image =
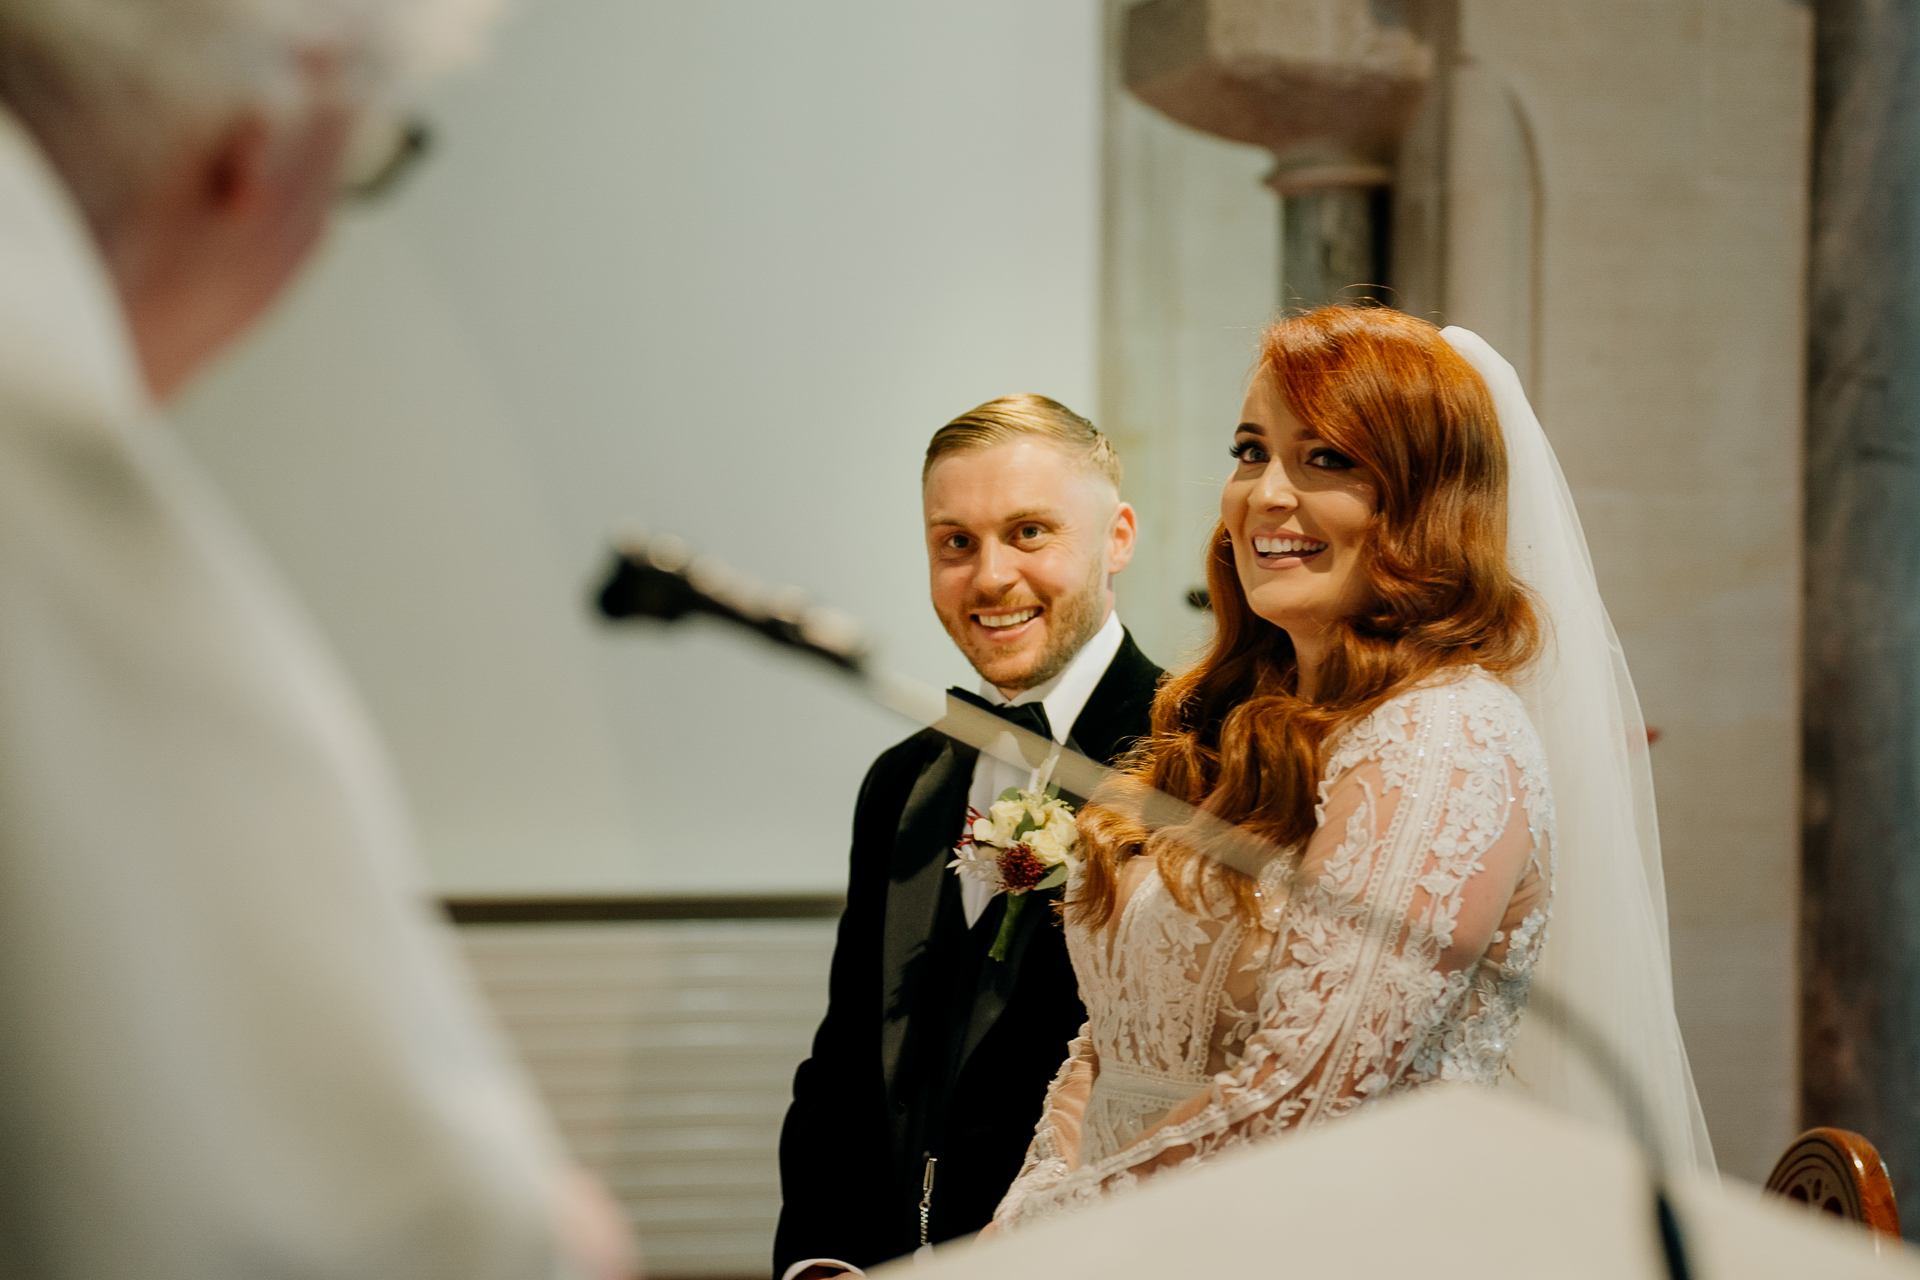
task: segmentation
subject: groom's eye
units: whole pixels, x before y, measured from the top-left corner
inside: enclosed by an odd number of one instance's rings
[[[1044,528],[1036,524],[1030,524],[1020,527],[1019,536],[1026,541],[1041,537],[1044,533]]]

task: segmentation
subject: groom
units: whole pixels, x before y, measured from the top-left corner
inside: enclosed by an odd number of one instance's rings
[[[779,1148],[784,1201],[775,1246],[775,1280],[822,1280],[981,1229],[1019,1170],[1048,1086],[1085,1017],[1054,906],[1060,890],[1043,893],[1019,915],[1004,961],[987,956],[1005,915],[1006,898],[946,870],[970,806],[984,810],[1005,787],[1030,785],[1027,773],[927,729],[883,753],[866,776],[855,810],[849,889],[832,965],[829,1009],[797,1077]],[[1048,398],[1022,394],[988,402],[939,429],[930,442],[922,475],[933,606],[954,642],[981,677],[979,696],[1006,718],[1111,763],[1146,733],[1159,669],[1141,653],[1114,614],[1111,580],[1132,558],[1137,518],[1119,496],[1120,466],[1109,443],[1090,423]]]

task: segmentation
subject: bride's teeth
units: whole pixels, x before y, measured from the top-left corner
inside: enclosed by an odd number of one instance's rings
[[[1296,553],[1311,554],[1324,549],[1326,544],[1306,539],[1282,538],[1254,538],[1255,550],[1261,554],[1283,554]]]

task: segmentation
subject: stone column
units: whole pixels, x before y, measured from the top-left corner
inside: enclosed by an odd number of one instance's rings
[[[1815,0],[1814,160],[1809,304],[1805,625],[1801,1092],[1804,1123],[1857,1129],[1880,1147],[1904,1204],[1920,1205],[1920,113],[1920,6],[1901,0]],[[1920,1213],[1908,1213],[1908,1236],[1920,1229]]]
[[[1312,307],[1339,300],[1356,301],[1368,298],[1390,302],[1392,192],[1386,183],[1359,185],[1298,186],[1268,179],[1282,194],[1281,305]]]
[[[1390,275],[1392,185],[1401,142],[1418,113],[1435,65],[1434,49],[1422,33],[1428,13],[1443,7],[1430,0],[1146,0],[1127,12],[1122,71],[1129,91],[1175,120],[1218,136],[1267,148],[1277,161],[1268,181],[1283,197],[1282,304],[1289,307],[1384,296]]]

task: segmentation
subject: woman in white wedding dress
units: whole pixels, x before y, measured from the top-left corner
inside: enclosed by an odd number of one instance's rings
[[[1202,855],[1194,832],[1144,827],[1122,789],[1085,808],[1064,923],[1089,1019],[1051,1089],[1024,1168],[1000,1206],[993,1229],[1011,1229],[1245,1143],[1321,1124],[1386,1096],[1443,1080],[1497,1084],[1508,1074],[1530,985],[1546,951],[1556,903],[1555,771],[1576,759],[1574,842],[1583,850],[1581,934],[1603,917],[1613,942],[1659,951],[1651,965],[1629,963],[1575,984],[1574,1001],[1645,1081],[1670,1148],[1709,1162],[1667,988],[1663,905],[1635,914],[1658,871],[1657,841],[1635,826],[1645,758],[1623,761],[1638,714],[1615,714],[1624,673],[1600,608],[1598,648],[1584,642],[1591,574],[1567,503],[1578,562],[1543,591],[1524,573],[1566,530],[1516,505],[1525,540],[1509,538],[1508,455],[1516,417],[1539,433],[1511,372],[1480,340],[1384,309],[1324,308],[1269,329],[1236,438],[1207,569],[1217,632],[1201,662],[1164,683],[1130,779],[1189,801],[1286,851],[1249,876]],[[1548,1101],[1591,1114],[1595,1106],[1551,1051],[1534,1056]],[[1525,439],[1530,484],[1563,487],[1544,442]],[[1589,863],[1630,863],[1629,873],[1597,877]],[[1556,722],[1550,735],[1535,732],[1542,699]],[[1573,678],[1605,665],[1591,690]],[[1542,736],[1579,744],[1552,754]]]

